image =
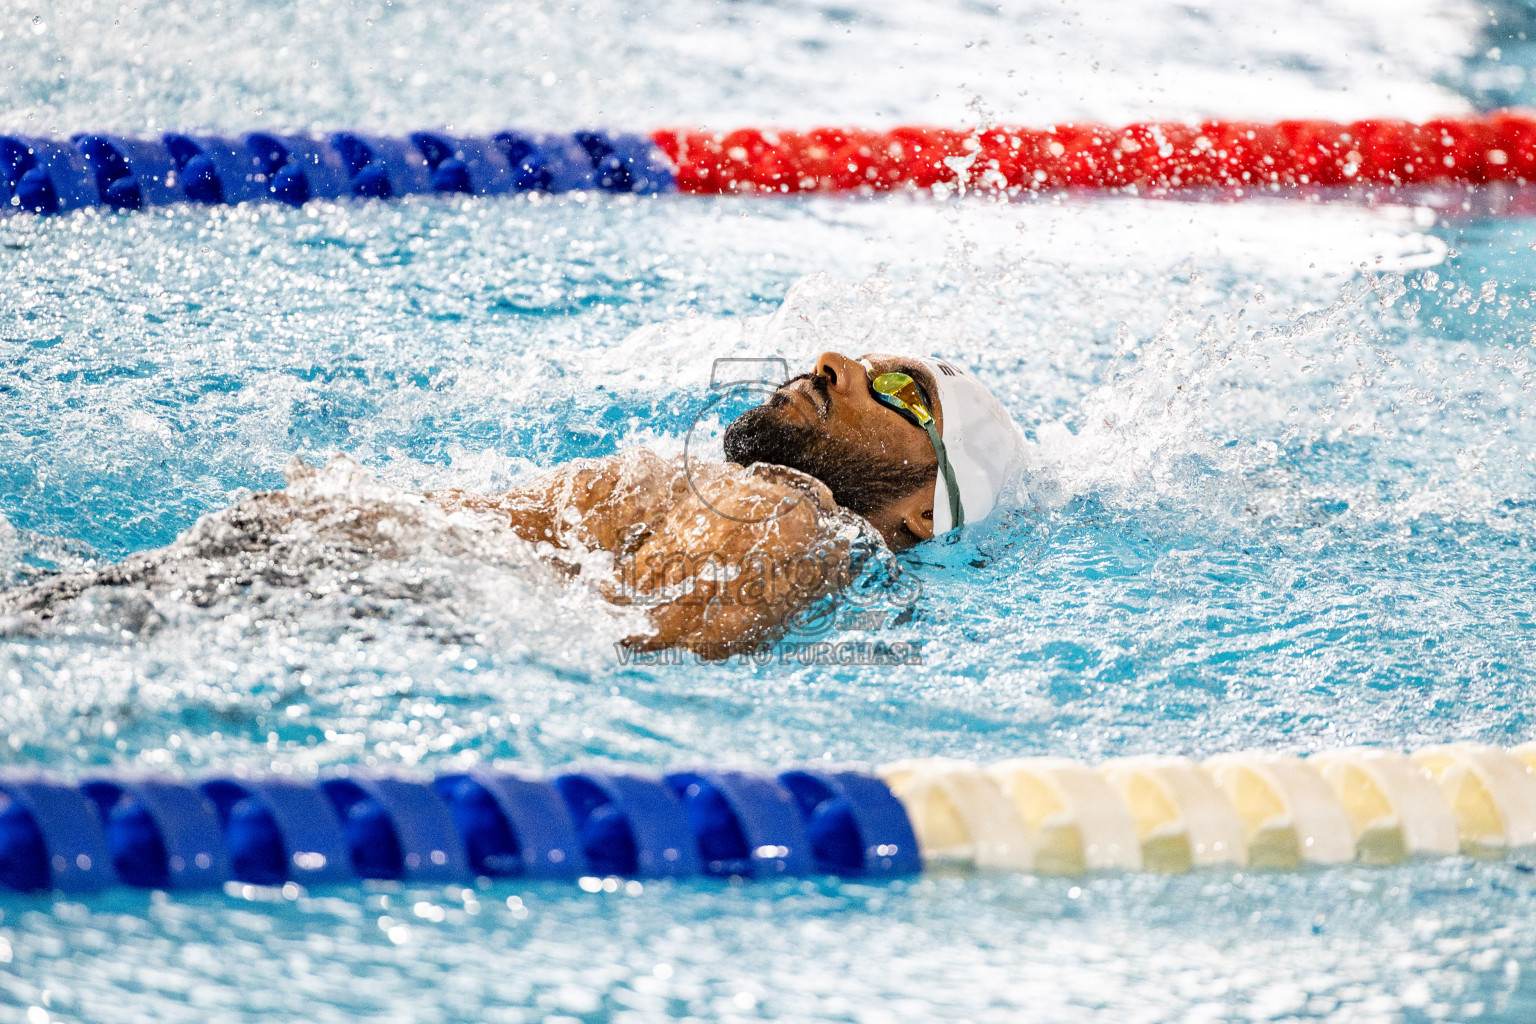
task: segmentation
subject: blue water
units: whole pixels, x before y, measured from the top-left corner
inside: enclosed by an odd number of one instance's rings
[[[287,462],[347,453],[393,488],[503,488],[567,460],[648,445],[673,454],[703,402],[712,357],[911,347],[949,354],[993,383],[1038,449],[1022,504],[957,548],[920,548],[906,562],[923,587],[912,621],[839,635],[922,644],[921,667],[625,666],[613,654],[625,620],[506,551],[447,550],[437,537],[349,582],[319,568],[306,591],[238,590],[206,607],[134,587],[92,595],[51,626],[0,625],[0,762],[80,774],[99,766],[193,774],[214,767],[362,763],[418,769],[492,760],[548,768],[593,755],[643,763],[1057,754],[1095,760],[1123,754],[1532,740],[1536,663],[1532,610],[1536,206],[1526,194],[1440,191],[1377,201],[1190,203],[1076,196],[1002,205],[985,200],[435,199],[0,220],[0,587],[162,546],[250,490],[282,486]],[[1525,1021],[1536,1018],[1536,877],[1523,857],[1367,869],[1088,878],[938,876],[890,885],[651,883],[591,894],[574,888],[247,890],[191,897],[121,892],[83,902],[0,895],[0,1021],[260,1020],[539,1021]],[[0,17],[0,123],[12,130],[301,126],[787,124],[1208,116],[1424,116],[1486,103],[1536,69],[1510,27],[1474,5],[1194,8],[1109,2],[1078,10],[913,4],[349,5],[114,7],[74,1]]]

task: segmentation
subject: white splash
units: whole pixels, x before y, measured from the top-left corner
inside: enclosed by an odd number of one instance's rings
[[[187,629],[246,629],[261,619],[316,626],[397,615],[440,635],[498,636],[506,649],[553,660],[591,658],[624,636],[650,632],[650,624],[640,612],[621,609],[604,600],[595,585],[608,577],[612,564],[602,556],[571,553],[567,559],[585,572],[557,574],[539,552],[492,515],[445,511],[430,500],[385,483],[349,457],[340,454],[318,468],[293,460],[284,490],[251,494],[227,509],[205,515],[166,548],[136,554],[105,569],[63,574],[4,594],[13,629],[55,621],[66,628],[151,635],[170,620]]]

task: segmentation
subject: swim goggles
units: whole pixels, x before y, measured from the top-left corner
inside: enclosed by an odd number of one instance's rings
[[[940,470],[944,476],[950,509],[952,528],[956,529],[964,525],[964,516],[954,471],[947,456],[946,448],[920,387],[910,375],[900,372],[889,372],[872,377],[872,390],[877,400],[895,410],[910,422],[924,430],[933,446]]]

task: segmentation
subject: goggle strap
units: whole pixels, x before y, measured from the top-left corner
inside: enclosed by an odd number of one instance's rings
[[[954,471],[947,456],[947,450],[934,421],[931,417],[923,426],[934,448],[939,467],[944,477],[949,505],[951,521],[951,531],[963,527],[965,523],[963,509]]]

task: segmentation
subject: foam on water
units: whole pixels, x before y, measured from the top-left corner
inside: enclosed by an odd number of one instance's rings
[[[321,468],[291,462],[283,490],[247,496],[229,509],[205,515],[164,550],[137,554],[106,568],[49,576],[33,587],[12,590],[0,605],[0,620],[13,631],[37,634],[49,627],[106,635],[141,636],[160,631],[183,604],[212,611],[221,621],[245,626],[262,619],[303,620],[316,612],[328,620],[339,613],[355,619],[407,617],[424,626],[439,612],[450,613],[452,624],[431,623],[446,634],[494,629],[495,622],[516,621],[520,635],[502,638],[513,649],[548,648],[557,660],[591,638],[601,647],[645,627],[639,615],[622,613],[586,583],[612,566],[583,564],[586,552],[567,552],[564,578],[498,519],[463,511],[448,514],[431,501],[380,482],[347,456],[338,455]],[[574,617],[582,623],[580,633],[557,628]]]

